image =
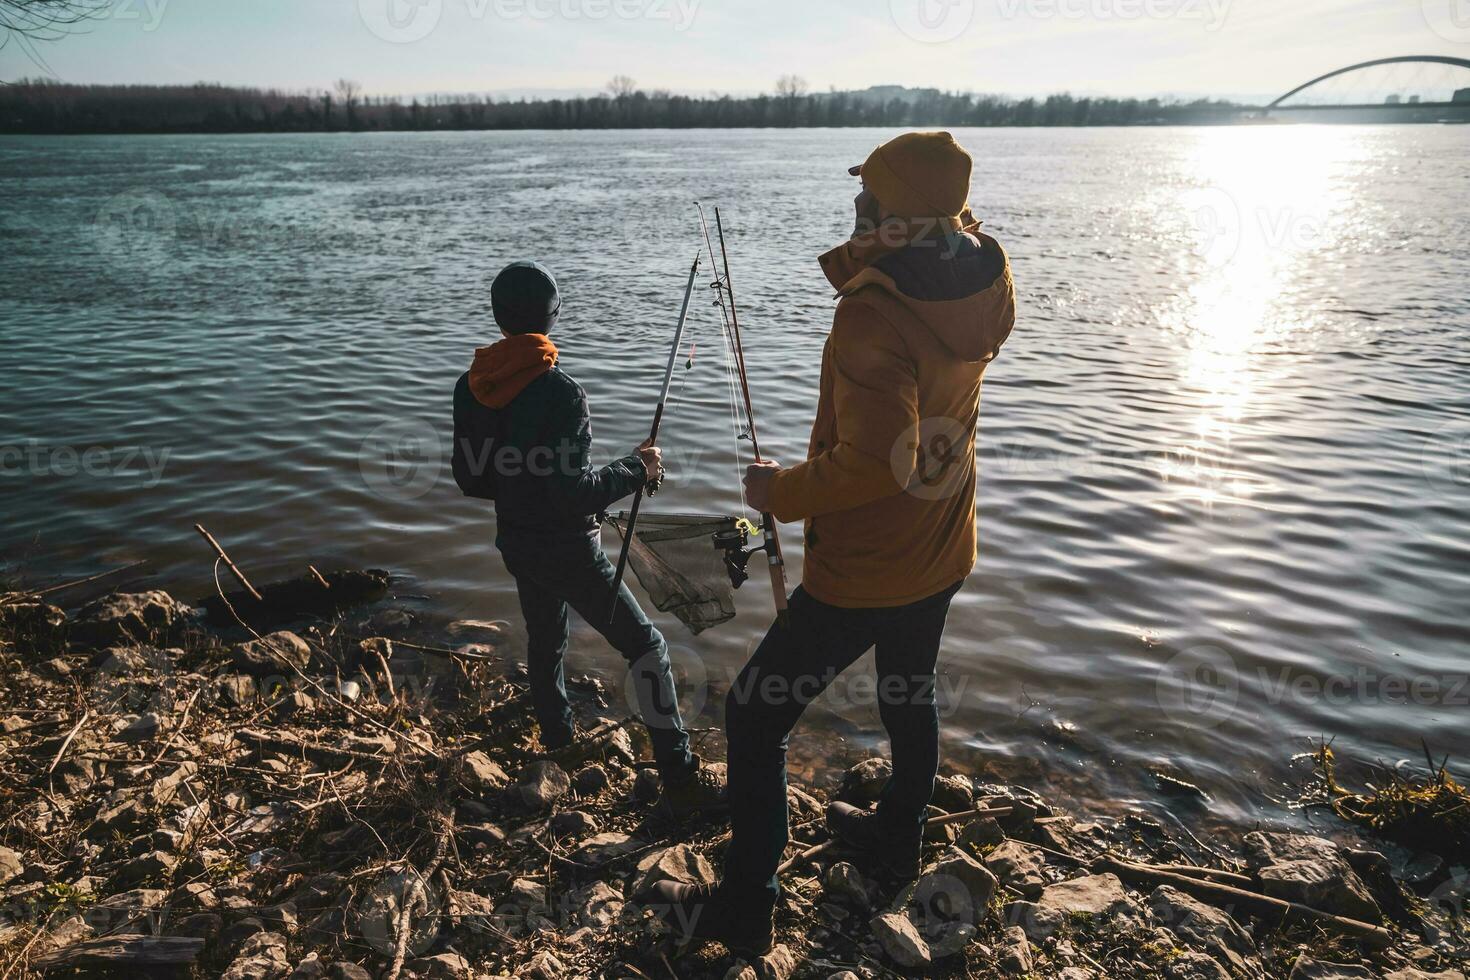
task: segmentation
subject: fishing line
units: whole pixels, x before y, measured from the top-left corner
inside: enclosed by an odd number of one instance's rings
[[[710,287],[716,291],[716,304],[721,312],[721,328],[724,341],[724,360],[730,403],[734,448],[735,480],[743,515],[748,515],[751,511],[744,489],[744,476],[745,468],[741,452],[741,440],[749,437],[749,423],[742,419],[743,408],[740,390],[739,371],[734,334],[725,295],[730,286],[725,277],[720,274],[707,221],[701,203],[696,203],[715,278]]]

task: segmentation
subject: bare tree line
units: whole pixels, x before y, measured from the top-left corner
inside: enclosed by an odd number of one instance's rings
[[[131,85],[73,85],[44,80],[25,80],[0,88],[0,133],[110,133],[277,132],[540,129],[990,126],[1070,126],[1229,122],[1238,117],[1237,107],[1221,102],[1168,103],[1157,100],[1077,98],[1066,94],[1019,100],[933,90],[876,89],[865,92],[810,92],[804,79],[790,74],[777,80],[773,93],[746,97],[713,94],[704,98],[640,89],[633,78],[620,74],[609,81],[603,93],[592,97],[499,101],[486,96],[437,95],[408,99],[364,94],[363,84],[343,77],[328,90],[290,92],[201,84],[189,86]]]

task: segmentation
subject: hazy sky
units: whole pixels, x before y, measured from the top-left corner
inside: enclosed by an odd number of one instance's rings
[[[38,47],[53,75],[69,81],[187,83],[201,80],[292,88],[319,88],[348,76],[375,93],[596,91],[614,74],[629,74],[644,88],[745,93],[769,90],[780,74],[798,73],[816,90],[892,83],[1009,94],[1081,93],[1254,95],[1278,93],[1313,75],[1360,60],[1399,54],[1470,55],[1470,0],[117,0],[103,16],[72,37]],[[14,43],[0,51],[0,80],[41,73]]]

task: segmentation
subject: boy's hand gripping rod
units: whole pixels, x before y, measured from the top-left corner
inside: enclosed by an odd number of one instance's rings
[[[669,356],[660,396],[655,411],[648,442],[650,446],[656,444],[671,385],[674,370],[680,348],[695,281],[701,259],[697,251],[689,276]],[[625,573],[641,503],[649,484],[644,484],[638,489],[631,506],[613,582],[608,623],[613,624],[619,607],[618,599]]]

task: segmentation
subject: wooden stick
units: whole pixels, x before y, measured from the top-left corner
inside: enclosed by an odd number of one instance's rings
[[[56,755],[47,769],[48,774],[53,772],[62,760],[67,750],[78,733],[91,716],[90,709],[84,709],[83,714],[64,739]]]
[[[1394,940],[1393,934],[1381,926],[1324,912],[1314,908],[1229,885],[1212,882],[1107,857],[1102,857],[1092,864],[1093,873],[1112,873],[1136,885],[1170,885],[1198,899],[1220,906],[1238,906],[1256,913],[1280,919],[1300,918],[1379,948],[1391,946]]]
[[[324,577],[315,566],[309,564],[308,569],[311,574],[317,581],[321,585],[325,588],[330,589],[331,585]]]
[[[194,528],[214,550],[218,558],[223,561],[236,579],[247,591],[254,598],[258,601],[264,601],[261,595],[232,560],[212,535],[200,524],[195,523]]]
[[[1013,809],[1009,807],[998,807],[996,808],[980,808],[934,817],[925,821],[925,827],[942,826],[979,817],[998,817],[1010,815]]]
[[[1257,882],[1249,876],[1225,870],[1188,865],[1138,865],[1154,871],[1177,874],[1216,882],[1246,889],[1255,889]]]
[[[15,593],[15,597],[30,597],[39,598],[115,575],[138,567],[147,563],[148,559],[142,559],[114,569],[82,578],[65,582],[35,591]]]

